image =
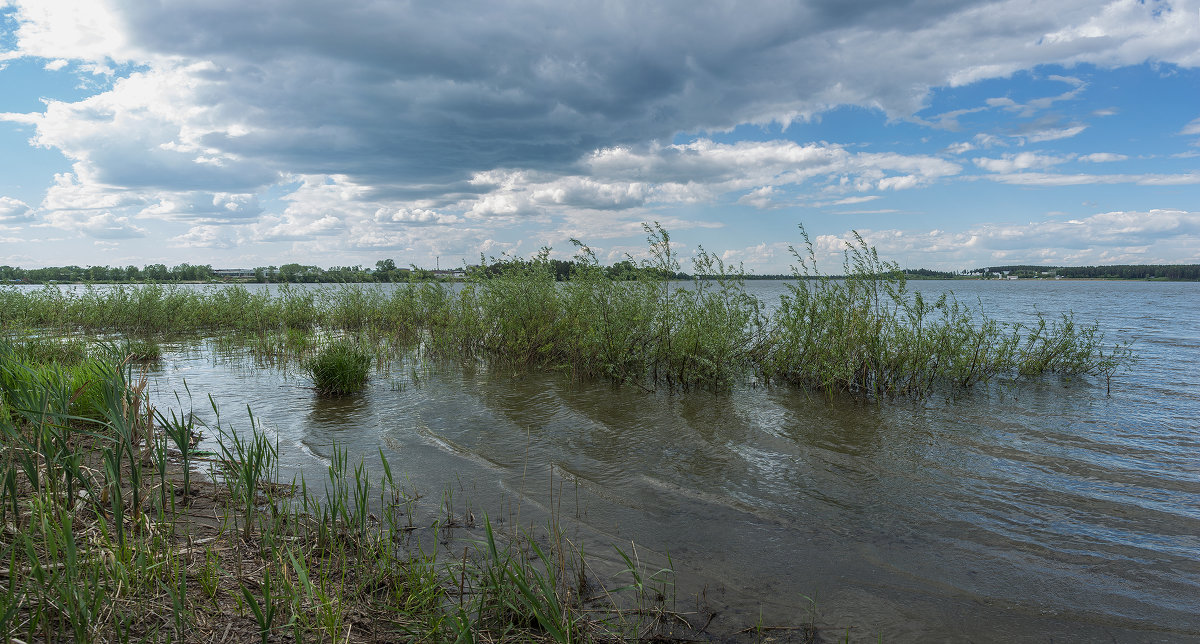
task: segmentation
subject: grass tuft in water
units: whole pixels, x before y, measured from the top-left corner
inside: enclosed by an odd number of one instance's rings
[[[345,340],[338,340],[326,347],[306,363],[306,368],[314,384],[314,388],[321,396],[341,396],[359,392],[365,387],[371,363],[371,356],[356,343]]]

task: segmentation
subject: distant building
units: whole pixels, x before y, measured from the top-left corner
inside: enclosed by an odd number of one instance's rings
[[[255,271],[251,269],[213,269],[213,273],[214,277],[225,279],[251,279],[255,277]]]

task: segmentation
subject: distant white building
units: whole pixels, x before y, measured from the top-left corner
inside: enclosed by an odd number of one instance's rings
[[[213,274],[215,277],[227,279],[254,278],[256,273],[251,269],[213,269]]]

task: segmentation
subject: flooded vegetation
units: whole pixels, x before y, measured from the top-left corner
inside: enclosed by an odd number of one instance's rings
[[[666,279],[680,269],[665,229],[647,226],[650,256],[628,280],[613,280],[582,243],[570,281],[558,283],[547,250],[532,259],[508,258],[461,285],[438,282],[412,283],[395,288],[280,289],[274,293],[237,286],[196,289],[157,286],[72,290],[54,288],[0,291],[0,320],[7,328],[135,334],[235,333],[267,352],[300,353],[317,348],[299,333],[356,334],[364,346],[421,351],[440,358],[562,371],[584,379],[602,378],[647,389],[666,388],[719,390],[750,377],[790,383],[826,392],[927,396],[938,385],[966,388],[1001,376],[1054,374],[1111,376],[1132,358],[1127,344],[1105,345],[1097,325],[1078,325],[1069,313],[1053,319],[1038,315],[1007,325],[942,294],[933,301],[910,289],[899,267],[882,261],[862,240],[847,249],[843,278],[833,279],[817,270],[811,250],[795,251],[797,278],[774,303],[749,294],[741,272],[701,249],[694,260],[696,275],[708,276],[687,284]]]
[[[1192,284],[966,283],[968,306],[934,282],[911,283],[863,244],[848,249],[843,279],[824,276],[801,247],[794,282],[751,282],[703,251],[694,271],[712,278],[680,283],[663,278],[678,268],[665,230],[649,228],[650,257],[629,280],[612,280],[582,244],[569,282],[555,280],[547,254],[505,262],[464,282],[309,288],[188,287],[8,289],[0,292],[5,442],[2,542],[11,580],[0,614],[25,641],[74,632],[83,640],[166,638],[209,641],[231,628],[254,640],[598,641],[660,639],[825,641],[1183,639],[1200,635],[1188,598],[1200,593],[1200,518],[1190,500],[1200,494],[1197,365],[1196,329],[1178,321],[1200,296]]]

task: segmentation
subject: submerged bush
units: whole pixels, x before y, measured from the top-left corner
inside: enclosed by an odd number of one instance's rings
[[[339,396],[358,392],[362,390],[366,383],[371,362],[371,357],[357,345],[348,341],[338,341],[325,348],[317,355],[307,361],[306,368],[314,384],[314,388],[319,394],[329,396]]]

